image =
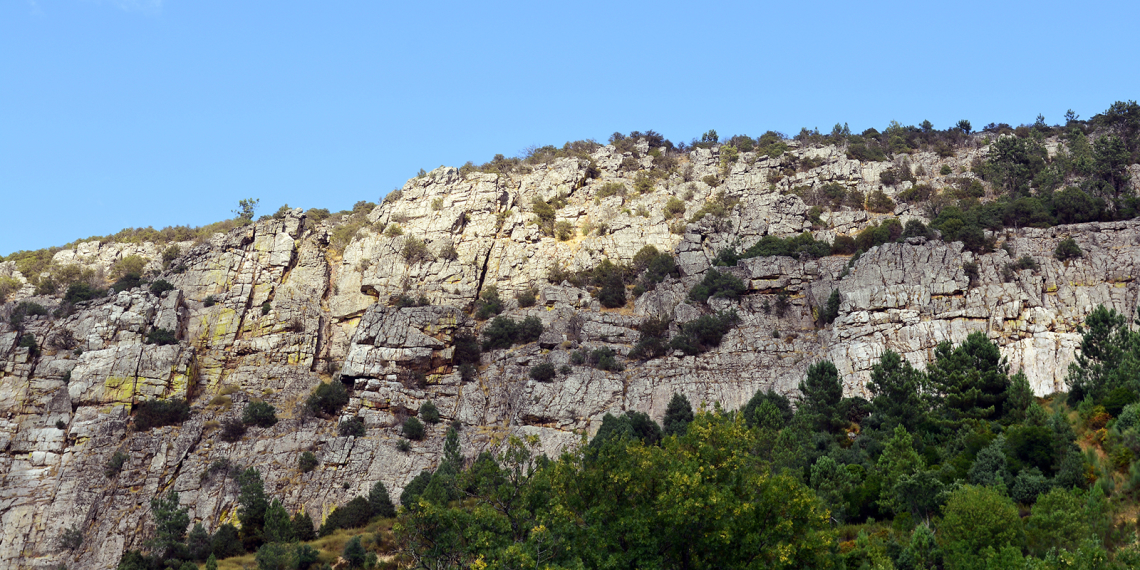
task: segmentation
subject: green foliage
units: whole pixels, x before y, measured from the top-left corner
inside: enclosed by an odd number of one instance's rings
[[[293,529],[293,525],[288,513],[278,499],[274,499],[267,509],[265,514],[264,529],[264,537],[267,542],[274,543],[285,543],[294,540]]]
[[[662,439],[662,429],[647,414],[634,411],[628,411],[621,415],[617,416],[607,413],[603,418],[602,424],[589,445],[595,450],[607,445],[623,440],[628,442],[637,441],[645,445],[657,445]]]
[[[197,522],[193,527],[187,537],[187,549],[192,559],[198,561],[206,561],[212,554],[212,543],[210,534],[205,529],[201,522]]]
[[[1007,547],[1021,548],[1025,539],[1021,521],[1017,509],[1009,499],[990,488],[967,485],[951,493],[943,510],[944,516],[939,531],[945,545],[944,553],[946,568],[953,570],[976,567],[973,563],[978,555],[988,548],[998,552]]]
[[[312,392],[306,401],[306,407],[313,414],[335,415],[349,400],[347,389],[342,382],[334,381],[330,383],[321,382]]]
[[[69,528],[65,529],[61,535],[59,543],[60,548],[71,551],[77,550],[82,544],[84,539],[82,530],[76,525]]]
[[[676,197],[670,197],[663,209],[663,212],[666,218],[677,217],[683,216],[686,210],[686,203]]]
[[[312,540],[317,537],[312,520],[307,514],[302,511],[298,511],[292,518],[291,523],[293,535],[297,540],[304,541]]]
[[[338,425],[338,432],[340,436],[345,437],[351,436],[356,437],[362,437],[366,435],[367,431],[363,418],[357,416],[341,421]]]
[[[382,481],[377,481],[372,487],[369,493],[368,500],[371,507],[372,516],[377,516],[383,518],[391,518],[396,516],[396,509],[389,497],[389,493]]]
[[[423,240],[414,236],[405,237],[401,251],[401,255],[405,262],[410,265],[414,265],[434,260],[434,257],[426,244]]]
[[[987,338],[984,332],[976,331],[969,335],[964,343],[956,347],[944,341],[935,348],[936,360],[928,366],[928,376],[935,392],[939,394],[941,407],[940,411],[945,421],[955,424],[971,419],[996,419],[1001,417],[1009,383],[1008,366],[994,343]]]
[[[40,353],[40,349],[35,337],[32,333],[25,333],[19,337],[17,345],[18,348],[24,348],[28,349],[29,355],[32,357],[37,357]]]
[[[73,304],[103,297],[107,291],[98,289],[87,283],[78,282],[70,285],[67,290],[64,296],[65,301]]]
[[[688,399],[683,395],[679,393],[674,393],[667,407],[663,420],[663,434],[666,436],[681,436],[686,433],[688,425],[692,422],[694,417],[691,405]]]
[[[255,557],[258,570],[289,570],[292,562],[290,549],[287,545],[276,542],[269,542],[261,546],[257,551]]]
[[[254,425],[265,428],[271,427],[277,423],[276,410],[273,406],[264,401],[256,400],[250,402],[243,411],[242,422],[247,425]]]
[[[771,235],[766,235],[749,248],[738,254],[731,246],[718,254],[714,264],[732,266],[739,260],[756,257],[777,256],[786,256],[804,259],[813,259],[827,256],[831,254],[831,245],[824,241],[816,241],[810,232],[805,232],[799,235],[787,238],[781,238]]]
[[[154,328],[146,335],[146,344],[163,345],[170,345],[177,344],[176,332],[161,328]]]
[[[840,412],[839,405],[842,398],[842,387],[837,370],[833,363],[825,360],[809,366],[805,379],[799,384],[798,388],[802,397],[798,413],[804,413],[814,425],[816,430],[828,432],[840,429],[847,423]]]
[[[867,197],[866,210],[876,213],[889,213],[894,211],[895,207],[895,202],[881,190],[875,190]]]
[[[1059,243],[1054,252],[1054,257],[1061,261],[1065,261],[1082,257],[1083,253],[1078,244],[1071,238],[1066,238]]]
[[[0,304],[5,303],[11,295],[19,291],[23,284],[18,280],[12,277],[2,276],[0,279]]]
[[[929,408],[929,403],[924,395],[926,382],[926,376],[893,351],[887,350],[880,358],[879,362],[873,365],[871,371],[871,381],[866,385],[872,396],[872,423],[885,431],[890,431],[900,426],[909,431],[913,431],[922,423]]]
[[[233,443],[241,440],[245,434],[247,430],[246,424],[236,419],[227,419],[222,421],[220,437],[223,441]]]
[[[298,469],[303,473],[308,473],[314,470],[319,464],[319,462],[315,454],[311,451],[305,451],[299,456],[298,463]]]
[[[238,209],[232,210],[236,217],[247,222],[252,221],[259,203],[259,199],[248,198],[239,200]]]
[[[239,506],[237,516],[241,526],[240,536],[246,547],[254,546],[262,542],[266,510],[269,506],[269,502],[265,492],[260,473],[256,468],[250,467],[238,473],[237,480],[239,492],[237,501]],[[217,537],[215,537],[215,554],[218,554]]]
[[[150,502],[151,510],[155,523],[155,536],[148,543],[151,549],[163,557],[167,557],[176,547],[180,546],[186,534],[189,523],[188,509],[180,507],[178,492],[170,491],[165,496],[152,498]]]
[[[348,564],[349,568],[362,568],[365,562],[366,554],[361,542],[361,536],[355,536],[346,543],[342,552],[341,556]]]
[[[150,285],[149,290],[153,295],[158,296],[167,291],[173,290],[176,288],[164,279],[157,279]]]
[[[663,356],[668,348],[668,337],[670,320],[662,317],[651,317],[643,321],[639,326],[639,338],[637,342],[628,354],[630,359],[647,360]]]
[[[483,331],[484,340],[482,346],[482,350],[505,349],[516,343],[527,343],[535,341],[540,337],[543,331],[543,325],[538,317],[530,316],[518,322],[506,317],[496,317]]]
[[[783,395],[769,390],[758,390],[740,411],[748,427],[758,427],[762,429],[778,430],[788,424],[793,418],[794,413],[789,399]]]
[[[707,351],[719,346],[724,335],[734,328],[739,321],[738,313],[734,310],[709,315],[705,315],[683,324],[680,333],[671,340],[669,345],[671,349],[680,350],[689,355],[696,355]]]
[[[157,427],[180,424],[189,419],[190,415],[190,408],[188,403],[179,397],[171,400],[146,400],[135,405],[134,429],[139,432],[147,431]]]
[[[440,414],[438,408],[429,400],[419,407],[418,415],[426,422],[432,424],[437,424],[440,420]]]
[[[412,416],[407,418],[402,425],[403,436],[410,440],[418,441],[423,439],[425,430],[423,424],[416,417]]]
[[[230,523],[226,523],[219,527],[212,539],[212,544],[213,556],[219,559],[222,559],[243,554],[245,550],[239,537],[238,529]]]
[[[138,279],[142,274],[147,262],[144,258],[136,255],[129,255],[115,261],[112,265],[110,271],[112,278],[121,279],[132,275],[134,279]]]
[[[553,236],[556,216],[556,208],[538,196],[534,196],[532,202],[532,209],[537,217],[538,228],[546,235]]]
[[[1101,401],[1118,388],[1125,388],[1135,392],[1140,392],[1140,346],[1140,332],[1132,331],[1128,326],[1125,316],[1103,306],[1097,306],[1085,319],[1080,348],[1074,362],[1070,364],[1066,381],[1069,388],[1069,401],[1072,406],[1090,396],[1095,401]]]
[[[543,363],[531,367],[529,371],[529,376],[533,379],[539,382],[551,382],[556,376],[557,372],[554,365],[550,363]]]
[[[690,290],[688,297],[692,301],[705,303],[710,298],[718,298],[737,299],[746,289],[742,281],[730,272],[720,272],[715,269],[709,269],[702,281]]]
[[[520,308],[528,308],[534,306],[537,300],[536,298],[538,293],[537,290],[532,287],[521,292],[516,295],[516,300],[518,303]]]
[[[503,303],[499,295],[497,287],[492,284],[484,288],[477,303],[476,316],[479,320],[484,320],[494,315],[500,314],[503,309]]]
[[[830,294],[826,303],[819,309],[819,320],[824,324],[831,324],[838,317],[840,308],[840,297],[838,289],[834,289]]]

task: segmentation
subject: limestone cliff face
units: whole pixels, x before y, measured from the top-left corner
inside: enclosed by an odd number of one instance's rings
[[[674,175],[640,196],[597,196],[604,183],[634,184],[614,147],[603,147],[592,158],[602,175],[587,179],[588,160],[563,158],[521,175],[467,174],[444,166],[406,184],[400,197],[377,207],[341,253],[329,248],[333,223],[308,220],[299,210],[194,244],[182,244],[184,272],[163,274],[177,289],[155,296],[143,287],[78,305],[74,313],[28,318],[19,332],[5,322],[0,337],[0,567],[111,568],[125,548],[139,548],[154,531],[148,501],[157,494],[177,489],[192,518],[212,530],[235,517],[237,486],[210,466],[221,459],[260,469],[269,492],[317,520],[379,480],[396,496],[413,475],[438,463],[447,422],[458,420],[466,455],[493,447],[512,431],[538,435],[547,453],[577,444],[607,413],[634,409],[660,419],[673,392],[682,392],[691,400],[735,409],[761,387],[793,392],[808,365],[822,358],[836,362],[849,393],[863,394],[871,365],[889,348],[922,367],[940,341],[961,342],[970,331],[983,330],[1000,345],[1013,370],[1024,370],[1038,395],[1060,390],[1079,337],[1075,328],[1098,303],[1132,314],[1137,306],[1140,220],[1012,231],[1003,235],[1014,257],[1032,256],[1041,267],[1002,279],[1007,250],[979,256],[942,241],[879,245],[852,264],[842,255],[807,261],[783,257],[751,258],[731,269],[750,289],[739,301],[714,300],[706,307],[688,303],[686,293],[705,273],[717,251],[736,240],[746,247],[765,235],[788,236],[811,228],[806,205],[787,189],[836,181],[865,192],[879,188],[879,173],[891,164],[851,161],[837,148],[796,149],[780,159],[744,154],[715,190],[699,180],[721,169],[716,149],[690,152],[684,176]],[[570,364],[570,350],[606,346],[624,355],[638,338],[637,327],[648,316],[666,316],[681,324],[709,311],[736,308],[742,320],[717,349],[699,356],[670,355],[609,373],[578,365],[548,384],[531,381],[526,372],[536,363]],[[588,291],[546,280],[551,269],[585,270],[604,259],[627,262],[646,244],[676,255],[681,272],[624,309],[603,310]],[[507,302],[507,317],[539,317],[546,330],[538,342],[484,354],[478,377],[465,383],[453,363],[454,336],[482,330],[469,311],[480,292],[493,284]],[[339,437],[335,422],[305,416],[299,405],[320,380],[347,382],[353,395],[342,416],[361,416],[368,428],[364,437]],[[86,243],[58,253],[55,261],[105,271],[123,255],[142,255],[159,271],[161,246]],[[194,414],[185,424],[138,433],[129,428],[132,406],[145,398],[175,398],[190,400]],[[533,225],[532,197],[566,196],[557,220],[606,230],[558,242]],[[282,420],[272,428],[254,428],[236,444],[221,441],[217,422],[238,416],[252,398],[274,404]],[[397,451],[400,421],[431,399],[446,418],[408,452]],[[685,197],[687,219],[718,193],[739,201],[727,214],[684,225],[662,212],[669,197]],[[825,214],[821,239],[855,232],[882,216],[847,210]],[[958,170],[985,150],[976,148],[947,159],[919,153],[910,160],[933,174],[945,163]],[[837,288],[843,301],[834,324],[818,328],[812,313]],[[86,541],[75,554],[56,548],[64,528],[83,527]],[[1051,256],[1059,240],[1074,238],[1086,255],[1063,264]],[[424,240],[435,259],[409,263],[402,254],[406,239]],[[820,165],[791,176],[775,177],[790,157],[810,157]],[[19,300],[31,300],[55,309],[60,299],[35,297],[27,285],[0,312],[5,317]],[[176,331],[177,345],[145,345],[145,334],[158,328]],[[103,468],[117,450],[130,456],[120,474],[108,478]],[[514,295],[533,286],[540,292],[535,307],[518,308]],[[392,299],[402,294],[429,299],[431,306],[396,308]],[[313,450],[321,465],[309,474],[297,470],[298,456]],[[22,333],[32,333],[43,348],[38,356],[17,344]],[[792,302],[782,317],[767,309],[782,294]],[[893,216],[921,218],[921,210],[901,204]],[[0,274],[26,281],[10,264],[0,264]],[[972,284],[963,267],[977,262],[979,275]],[[403,235],[380,231],[395,223]]]

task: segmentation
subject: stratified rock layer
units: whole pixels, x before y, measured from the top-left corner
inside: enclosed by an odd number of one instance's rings
[[[383,480],[394,497],[417,472],[437,465],[447,425],[458,421],[465,456],[495,447],[510,433],[536,434],[548,454],[579,443],[608,411],[641,410],[660,420],[674,391],[697,403],[737,408],[760,388],[792,393],[811,362],[826,358],[836,363],[849,394],[864,394],[870,367],[886,349],[895,350],[922,368],[941,341],[960,342],[972,331],[982,330],[999,344],[1012,369],[1024,371],[1038,395],[1062,390],[1082,319],[1099,303],[1130,314],[1136,309],[1140,221],[1010,231],[999,237],[1008,247],[980,256],[939,240],[874,247],[852,264],[847,256],[802,260],[780,257],[746,259],[729,269],[749,287],[740,300],[692,304],[686,297],[721,248],[738,241],[743,248],[766,235],[788,236],[811,228],[806,206],[788,188],[836,181],[865,192],[879,188],[879,175],[890,163],[859,163],[830,147],[792,151],[821,161],[818,167],[773,181],[787,159],[744,154],[715,190],[698,179],[721,172],[717,150],[697,149],[688,155],[685,173],[657,181],[655,192],[599,197],[604,183],[634,184],[613,147],[603,147],[592,158],[602,175],[588,180],[586,160],[565,157],[521,175],[467,174],[445,166],[407,183],[401,197],[378,206],[342,252],[329,250],[331,222],[315,223],[296,210],[195,244],[182,243],[181,272],[163,274],[176,288],[157,297],[141,287],[0,331],[0,567],[112,568],[125,548],[140,548],[153,532],[149,500],[175,489],[191,515],[211,530],[235,520],[237,490],[225,465],[257,466],[270,493],[319,522],[334,508]],[[627,355],[645,318],[658,315],[682,323],[712,311],[735,309],[742,320],[717,349],[696,357],[676,353],[646,362],[626,361],[622,373],[571,364],[571,350],[607,347]],[[587,270],[605,259],[627,263],[646,244],[675,255],[681,272],[620,310],[603,310],[588,290],[546,280],[552,269]],[[483,330],[470,311],[480,292],[496,286],[511,318],[538,317],[546,329],[538,342],[485,353],[475,378],[464,382],[454,362],[455,337]],[[340,418],[362,417],[367,429],[364,437],[338,436],[336,418],[314,418],[302,408],[308,394],[320,381],[345,382],[353,395]],[[160,271],[161,246],[88,242],[56,254],[56,262],[108,272],[116,259],[140,254]],[[191,402],[191,420],[141,433],[131,430],[131,411],[142,399],[178,397]],[[221,440],[219,422],[237,417],[254,398],[273,403],[281,420],[271,428],[252,428],[240,442]],[[567,199],[556,218],[584,231],[562,242],[542,235],[530,211],[533,197],[561,196]],[[401,422],[431,399],[444,417],[405,453],[397,450]],[[820,239],[853,233],[884,216],[848,209],[824,213]],[[739,201],[727,214],[686,224],[662,211],[669,197],[685,197],[686,220],[718,194]],[[920,153],[910,158],[930,173],[947,163],[957,171],[984,150],[969,150],[947,160]],[[818,327],[813,313],[835,289],[841,294],[840,316],[828,327]],[[1059,240],[1073,237],[1086,255],[1062,264],[1051,255]],[[529,379],[529,367],[546,362],[569,369],[547,384]],[[1010,254],[1033,257],[1040,269],[1016,271],[1008,282],[1001,276]],[[75,553],[57,548],[60,534],[73,526],[83,529],[85,541]],[[19,300],[37,302],[55,310],[60,300],[34,297],[26,284],[2,310],[5,317]],[[409,263],[402,253],[411,238],[423,240],[433,258]],[[172,330],[179,342],[165,346],[144,344],[154,329]],[[314,451],[321,464],[308,474],[296,468],[302,452]],[[533,287],[539,293],[536,306],[519,309],[514,296]],[[117,451],[129,456],[121,471],[107,476],[105,466]],[[32,333],[42,348],[39,355],[16,345],[23,334]],[[394,307],[400,295],[429,300],[430,306]],[[900,204],[893,216],[921,219],[921,211]],[[28,283],[11,264],[0,264],[0,274]],[[969,262],[979,267],[973,284],[964,269]]]

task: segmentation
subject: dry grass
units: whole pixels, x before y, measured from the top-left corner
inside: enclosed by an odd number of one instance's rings
[[[328,535],[304,543],[320,551],[320,558],[315,567],[325,563],[335,564],[345,545],[354,536],[362,536],[361,542],[367,552],[375,552],[381,561],[391,561],[396,554],[392,550],[395,543],[392,527],[396,519],[378,519],[361,528],[355,529],[339,529]],[[243,570],[257,567],[255,552],[218,561],[218,570]],[[378,537],[381,543],[376,543]]]

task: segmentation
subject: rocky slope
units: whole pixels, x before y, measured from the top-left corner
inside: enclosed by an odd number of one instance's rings
[[[710,308],[686,302],[687,291],[705,274],[718,250],[738,239],[744,247],[767,235],[788,236],[811,228],[807,206],[787,189],[836,181],[865,192],[880,188],[879,173],[892,164],[850,161],[838,147],[797,149],[778,159],[744,154],[715,189],[700,180],[721,170],[717,149],[692,150],[682,168],[646,194],[598,196],[611,181],[633,187],[633,174],[621,167],[624,156],[608,145],[591,156],[601,176],[587,178],[590,161],[564,157],[524,174],[497,175],[442,167],[406,183],[399,197],[377,207],[341,253],[328,246],[335,224],[310,220],[299,209],[195,244],[182,243],[184,272],[163,274],[176,288],[157,297],[142,287],[78,305],[75,313],[27,318],[19,332],[5,321],[0,336],[0,567],[113,567],[124,548],[139,548],[154,530],[148,502],[157,494],[177,489],[192,518],[211,530],[235,519],[236,484],[208,467],[220,459],[261,469],[268,491],[317,520],[381,479],[395,497],[414,474],[437,463],[447,423],[457,419],[466,456],[493,447],[509,433],[535,434],[548,454],[577,443],[608,411],[641,410],[659,420],[672,393],[681,391],[693,402],[736,408],[762,387],[791,393],[812,361],[827,358],[839,366],[848,393],[863,394],[870,367],[887,348],[922,366],[940,341],[961,342],[970,331],[983,330],[1000,345],[1013,370],[1023,370],[1039,395],[1059,391],[1079,337],[1075,328],[1098,303],[1133,315],[1137,304],[1140,220],[1009,231],[1000,237],[1009,249],[977,256],[956,243],[918,240],[875,247],[851,265],[844,255],[806,261],[784,257],[748,258],[731,270],[749,286],[740,301],[712,300]],[[668,316],[677,324],[728,307],[737,309],[742,322],[717,349],[697,357],[675,354],[608,373],[580,365],[549,383],[535,383],[526,373],[534,363],[569,364],[571,349],[607,346],[624,355],[638,338],[637,327],[648,316]],[[605,259],[628,263],[645,244],[675,254],[681,273],[621,309],[602,309],[588,291],[545,279],[552,269],[589,269]],[[539,317],[546,330],[538,342],[485,353],[476,379],[465,383],[453,363],[454,337],[482,329],[469,310],[480,292],[493,284],[507,302],[507,317]],[[335,422],[306,416],[299,405],[320,380],[347,382],[353,395],[342,416],[362,416],[368,429],[364,437],[339,437]],[[58,253],[55,261],[106,272],[124,255],[141,255],[160,271],[162,246],[89,242]],[[192,418],[179,426],[136,432],[130,428],[132,406],[145,399],[176,397],[191,401]],[[257,397],[275,405],[282,420],[271,428],[252,428],[241,442],[221,441],[217,422],[239,416],[246,402]],[[607,226],[562,242],[542,234],[530,209],[533,196],[566,198],[556,217],[578,228]],[[431,399],[445,418],[407,453],[397,451],[400,421]],[[669,197],[685,197],[686,220],[719,193],[738,202],[724,217],[709,215],[687,226],[662,212]],[[882,216],[848,209],[824,214],[819,239],[856,232]],[[923,152],[909,158],[931,174],[946,164],[956,173],[986,149],[970,147],[947,159]],[[821,329],[812,314],[836,288],[842,297],[840,316]],[[1012,253],[1032,256],[1041,268],[1019,271],[1007,283],[1000,273]],[[1073,237],[1086,255],[1063,264],[1051,256],[1059,240]],[[84,528],[85,542],[75,554],[56,547],[64,528]],[[434,258],[409,263],[401,253],[410,238],[423,239]],[[3,317],[24,299],[55,309],[60,299],[34,296],[27,285],[1,311]],[[144,344],[148,331],[176,330],[177,345]],[[117,450],[130,456],[120,474],[108,478],[103,469]],[[298,456],[309,449],[321,462],[310,474],[297,470]],[[519,308],[513,296],[533,286],[539,293],[535,307]],[[428,298],[431,306],[396,308],[393,299],[401,295]],[[788,175],[787,160],[811,157],[818,166]],[[38,356],[17,343],[23,332],[32,333],[44,348]],[[792,303],[782,317],[767,309],[783,293]],[[892,216],[922,218],[922,209],[901,204]],[[0,265],[0,275],[27,281],[11,263]],[[963,266],[972,261],[980,270],[972,284]],[[942,186],[942,175],[918,180]],[[911,185],[882,188],[893,195]]]

